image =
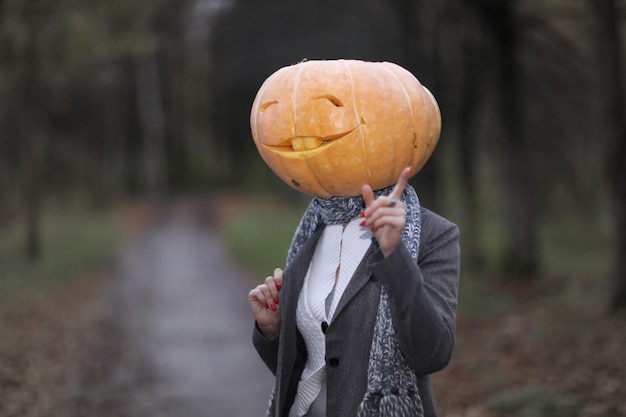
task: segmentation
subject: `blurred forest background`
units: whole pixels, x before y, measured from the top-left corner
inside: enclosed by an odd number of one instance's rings
[[[626,297],[626,5],[622,0],[337,0],[261,2],[254,0],[0,0],[0,281],[6,299],[14,297],[6,282],[15,287],[34,266],[56,256],[54,248],[83,233],[99,237],[94,254],[112,248],[116,239],[112,220],[102,214],[137,201],[164,202],[191,197],[204,201],[235,194],[252,204],[258,199],[278,199],[300,210],[305,199],[276,179],[258,155],[250,136],[249,111],[258,87],[276,69],[307,59],[347,58],[394,62],[408,69],[435,94],[443,114],[443,131],[437,150],[423,171],[412,180],[424,205],[455,221],[461,227],[464,270],[460,308],[467,318],[468,337],[492,326],[495,315],[513,311],[518,318],[540,304],[559,320],[571,312],[586,311],[585,324],[612,323],[604,341],[623,334]],[[623,385],[623,375],[605,378],[606,407],[578,415],[626,415],[626,405],[619,403],[615,377]],[[502,408],[539,395],[540,390],[523,391],[516,399],[497,397]],[[83,254],[91,268],[100,259],[83,245],[64,251]],[[80,275],[75,259],[59,266],[61,275]],[[598,355],[595,338],[586,351],[567,362]],[[517,334],[506,321],[507,334],[526,339],[525,326]],[[608,360],[624,361],[624,344]],[[556,295],[549,308],[536,299]],[[449,394],[461,388],[447,388],[450,381],[437,388]],[[538,404],[538,415],[577,415],[548,413]],[[553,357],[544,357],[540,367],[555,362]],[[571,396],[556,396],[568,406]],[[75,229],[61,229],[69,220]],[[506,292],[494,296],[493,287]],[[603,369],[624,369],[606,364]]]

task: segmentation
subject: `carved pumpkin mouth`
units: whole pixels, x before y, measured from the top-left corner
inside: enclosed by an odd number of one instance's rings
[[[319,136],[298,136],[287,139],[275,146],[263,144],[265,148],[286,158],[299,159],[312,157],[320,153],[357,129],[362,125],[366,124],[362,117],[360,123],[350,130],[338,134]]]

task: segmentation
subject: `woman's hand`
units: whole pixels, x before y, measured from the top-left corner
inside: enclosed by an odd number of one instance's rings
[[[406,221],[406,211],[404,205],[401,200],[401,196],[405,189],[411,172],[411,167],[407,167],[401,173],[396,184],[389,196],[382,196],[375,199],[373,189],[365,183],[362,188],[362,194],[366,207],[362,215],[365,219],[360,225],[370,227],[379,244],[381,251],[385,257],[394,251],[401,241],[404,228]]]
[[[260,284],[249,292],[249,300],[254,317],[260,330],[267,338],[272,339],[278,336],[280,328],[280,313],[278,304],[279,302],[278,293],[283,285],[283,271],[279,268],[275,268],[273,276],[266,277],[264,284]]]

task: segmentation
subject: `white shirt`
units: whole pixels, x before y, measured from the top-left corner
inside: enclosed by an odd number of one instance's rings
[[[300,293],[297,308],[297,325],[305,341],[307,349],[307,362],[298,385],[298,390],[289,417],[303,417],[325,384],[325,337],[321,327],[322,322],[331,323],[334,313],[343,293],[371,243],[372,234],[369,228],[358,226],[363,219],[356,219],[345,225],[330,225],[326,226],[318,242]],[[332,299],[328,298],[334,288]]]

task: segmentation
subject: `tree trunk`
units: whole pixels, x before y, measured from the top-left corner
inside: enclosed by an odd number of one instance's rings
[[[25,252],[26,258],[30,261],[35,262],[40,259],[42,250],[41,246],[40,223],[40,199],[38,187],[38,184],[35,183],[30,185],[26,191],[24,211],[26,231]]]
[[[607,144],[606,153],[606,164],[611,206],[614,219],[615,240],[614,245],[612,275],[612,292],[610,304],[610,309],[614,311],[626,309],[626,99],[624,95],[624,89],[619,26],[618,21],[620,14],[615,0],[591,0],[591,5],[595,14],[596,48],[601,66],[599,77],[603,102],[601,113],[602,121],[605,128]]]
[[[609,161],[610,188],[612,195],[613,212],[615,221],[615,242],[613,258],[613,266],[612,275],[613,285],[612,296],[610,304],[611,311],[626,310],[626,163],[626,129],[623,128],[622,139],[617,145]]]
[[[145,186],[149,194],[154,195],[163,190],[166,169],[165,164],[165,125],[160,74],[158,63],[155,57],[151,56],[143,59],[135,64],[135,80],[139,119],[142,137],[144,173]]]
[[[463,46],[463,71],[464,80],[460,91],[458,115],[459,133],[456,138],[460,152],[459,158],[460,172],[459,178],[464,207],[465,240],[467,243],[464,256],[466,262],[473,270],[480,270],[484,265],[484,258],[478,238],[480,234],[479,213],[478,159],[479,139],[477,134],[478,130],[477,125],[480,91],[483,86],[481,75],[484,70],[479,49],[469,42]]]
[[[24,211],[25,227],[25,256],[32,261],[40,260],[42,250],[40,226],[40,209],[42,198],[42,185],[44,170],[43,166],[46,158],[45,149],[44,108],[42,103],[45,99],[46,93],[41,73],[42,60],[41,53],[41,46],[42,20],[46,10],[41,8],[42,2],[31,2],[25,9],[25,15],[30,19],[27,25],[28,36],[23,49],[18,52],[20,69],[16,83],[18,87],[18,105],[21,110],[18,115],[18,133],[20,137],[19,148],[22,154],[18,164],[19,179],[21,188],[22,207]]]
[[[500,149],[500,173],[504,228],[504,240],[502,266],[502,272],[509,277],[529,278],[535,275],[538,269],[538,248],[537,193],[533,185],[532,163],[528,140],[524,128],[521,89],[522,78],[516,56],[519,45],[519,28],[514,16],[515,12],[514,2],[507,1],[498,3],[482,3],[482,12],[488,32],[487,36],[495,40],[498,75],[496,104],[501,122],[501,137],[498,142]]]

